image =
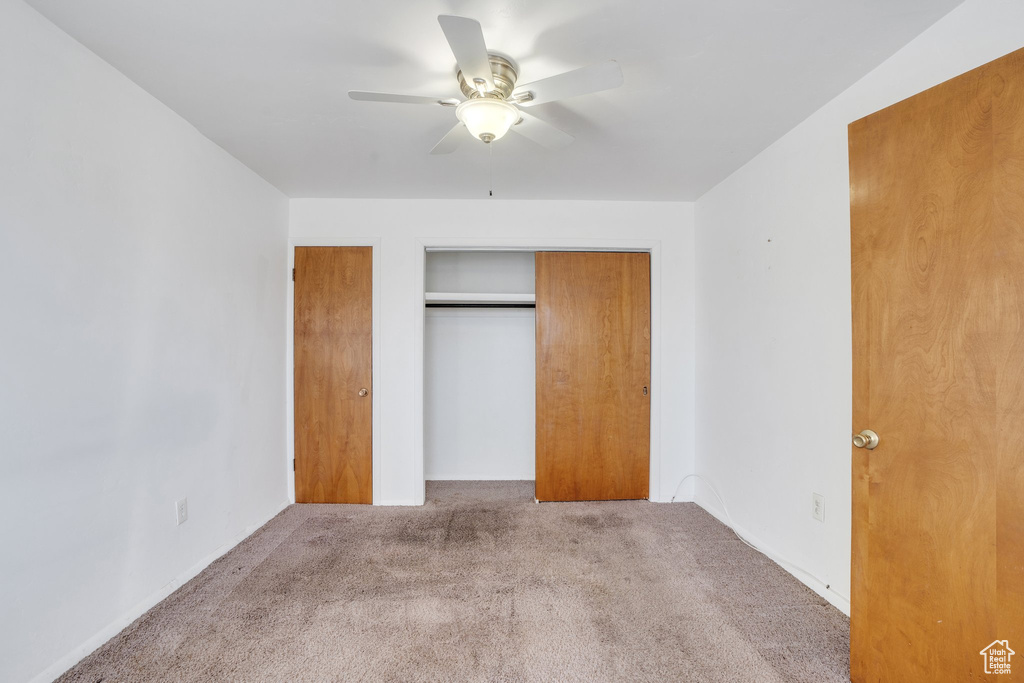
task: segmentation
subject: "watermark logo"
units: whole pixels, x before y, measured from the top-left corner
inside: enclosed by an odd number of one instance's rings
[[[979,652],[984,659],[984,673],[989,674],[1011,674],[1011,657],[1016,653],[1010,648],[1007,640],[995,640]]]

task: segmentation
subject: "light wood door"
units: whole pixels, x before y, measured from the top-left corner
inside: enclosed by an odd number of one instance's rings
[[[642,499],[648,498],[650,449],[650,257],[645,253],[537,252],[536,257],[536,411],[536,497],[543,501]]]
[[[297,247],[295,252],[294,323],[295,457],[296,501],[300,503],[372,503],[371,397],[372,357],[372,249],[368,247]]]
[[[854,432],[870,428],[881,437],[876,450],[853,449],[853,545],[851,619],[851,676],[854,681],[962,681],[987,679],[981,650],[998,638],[1019,652],[1011,666],[1024,679],[1024,52],[1017,52],[852,124],[849,130],[852,218]]]

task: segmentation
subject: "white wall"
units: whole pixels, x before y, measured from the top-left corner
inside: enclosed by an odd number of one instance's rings
[[[822,583],[800,576],[840,607],[848,610],[850,575],[850,434],[868,426],[851,424],[851,328],[847,124],[1024,45],[1024,4],[1018,0],[969,0],[697,201],[697,470],[719,489],[737,526],[775,552],[814,573]],[[811,519],[812,491],[826,497],[824,525]],[[719,505],[705,487],[697,487],[697,501],[720,514]]]
[[[19,1],[1,0],[0,13],[0,285],[0,470],[0,681],[50,680],[281,508],[286,501],[284,395],[287,199],[162,105]],[[175,527],[174,500],[188,496],[190,520]]]
[[[427,309],[425,324],[424,403],[424,444],[425,476],[426,480],[533,480],[535,475],[535,312],[531,309]]]
[[[378,504],[421,504],[424,498],[423,439],[423,332],[424,250],[426,246],[460,247],[620,248],[652,246],[652,308],[655,313],[652,346],[655,375],[652,379],[652,500],[669,500],[679,480],[693,469],[694,362],[693,309],[694,266],[693,253],[693,204],[665,202],[475,201],[300,199],[291,201],[291,242],[296,245],[371,244],[376,250],[374,291],[377,320],[374,365],[374,501]]]
[[[535,254],[524,251],[432,251],[427,253],[425,266],[426,291],[433,292],[484,293],[512,293],[531,294],[535,292]]]

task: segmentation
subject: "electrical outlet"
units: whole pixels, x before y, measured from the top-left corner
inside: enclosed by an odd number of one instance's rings
[[[816,521],[824,522],[824,496],[820,494],[814,493],[812,495],[812,516]]]
[[[176,501],[176,521],[179,526],[188,520],[188,510],[187,497]]]

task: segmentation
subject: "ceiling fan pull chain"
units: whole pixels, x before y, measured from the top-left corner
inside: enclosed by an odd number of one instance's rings
[[[493,197],[493,146],[488,143],[489,157],[489,197]]]

